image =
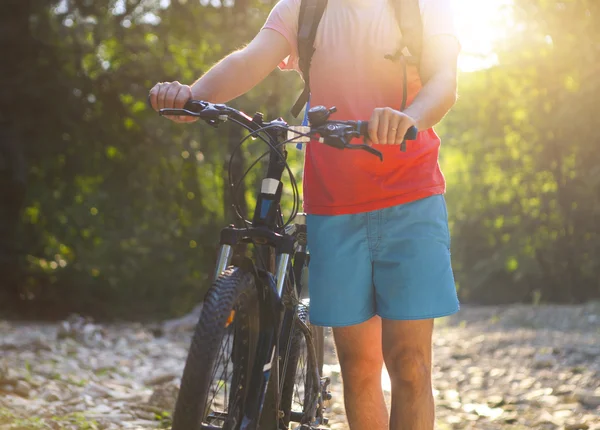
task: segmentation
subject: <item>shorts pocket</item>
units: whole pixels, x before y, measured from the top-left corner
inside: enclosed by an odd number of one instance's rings
[[[446,201],[444,195],[441,195],[441,200],[443,208],[443,219],[447,240],[446,244],[449,250],[451,247],[451,235],[449,229],[449,221]]]

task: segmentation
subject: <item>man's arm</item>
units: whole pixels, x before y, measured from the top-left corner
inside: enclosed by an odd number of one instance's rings
[[[426,130],[437,124],[447,113],[457,100],[457,61],[460,47],[456,37],[449,35],[439,35],[431,38],[425,42],[422,53],[420,73],[423,85],[421,90],[409,107],[405,108],[404,113],[413,119],[418,130]]]
[[[278,32],[268,29],[264,29],[258,33],[251,43],[241,50],[230,54],[212,68],[191,86],[193,98],[218,103],[225,103],[249,91],[273,71],[282,60],[290,54],[290,46],[286,39]]]
[[[290,54],[291,48],[286,38],[276,31],[268,29],[263,29],[257,35],[246,47],[227,56],[214,66],[191,86],[182,84],[176,81],[156,84],[150,92],[150,100],[153,108],[158,111],[163,108],[182,108],[189,99],[198,99],[216,103],[225,103],[247,92],[263,80],[269,73],[273,71],[282,60]],[[193,122],[198,118],[184,117],[170,117],[177,122]]]
[[[408,129],[414,125],[420,130],[426,130],[437,124],[446,114],[457,100],[457,61],[460,48],[459,41],[452,35],[439,35],[431,37],[425,41],[421,58],[421,68],[420,73],[423,87],[410,105],[402,112],[389,108],[376,108],[370,120],[369,133],[372,143],[389,144],[401,144]]]

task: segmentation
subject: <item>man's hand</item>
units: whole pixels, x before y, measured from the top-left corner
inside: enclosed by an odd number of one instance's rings
[[[369,135],[370,139],[373,144],[381,144],[400,145],[404,140],[405,135],[411,126],[416,126],[416,121],[408,115],[388,107],[386,108],[375,108],[369,121]]]
[[[151,90],[149,95],[151,105],[157,112],[161,109],[166,108],[172,108],[179,109],[183,108],[186,102],[192,98],[192,91],[190,86],[181,84],[175,80],[174,82],[170,82],[157,83]],[[176,116],[166,115],[166,117],[175,122],[180,123],[189,123],[197,121],[198,117],[182,116]]]

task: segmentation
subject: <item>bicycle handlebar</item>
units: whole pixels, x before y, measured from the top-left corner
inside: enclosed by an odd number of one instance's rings
[[[329,120],[329,116],[336,111],[335,107],[328,109],[323,106],[314,107],[309,110],[308,115],[310,126],[290,126],[281,118],[268,122],[263,122],[263,115],[258,113],[251,117],[244,113],[224,104],[214,104],[209,102],[197,100],[189,100],[182,109],[163,109],[159,111],[160,115],[191,116],[200,118],[215,127],[228,119],[234,120],[252,131],[257,131],[266,127],[279,127],[288,131],[288,141],[296,143],[310,142],[310,138],[314,139],[319,136],[318,141],[338,149],[359,149],[364,150],[383,159],[382,153],[366,143],[368,136],[368,121],[345,121]],[[406,151],[406,140],[416,140],[418,130],[413,126],[407,132],[401,146],[401,151]],[[352,144],[348,141],[361,136],[365,138],[365,144]]]

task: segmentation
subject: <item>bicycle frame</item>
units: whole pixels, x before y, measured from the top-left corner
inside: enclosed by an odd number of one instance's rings
[[[257,251],[261,257],[258,261],[263,267],[256,267],[253,261],[247,259],[240,263],[256,274],[256,285],[259,290],[260,326],[256,357],[246,393],[242,421],[233,425],[233,430],[254,430],[258,427],[268,383],[273,371],[277,382],[284,380],[293,327],[296,316],[296,308],[285,307],[283,301],[286,284],[296,285],[292,292],[296,299],[300,296],[302,285],[302,272],[309,259],[305,240],[306,228],[304,224],[298,227],[300,231],[277,233],[282,227],[280,204],[282,189],[281,179],[286,165],[287,150],[277,145],[286,138],[282,131],[275,128],[266,131],[271,141],[271,148],[267,173],[262,182],[251,226],[247,228],[237,228],[230,226],[221,230],[220,249],[214,275],[216,279],[233,261],[234,248],[240,243],[254,243],[258,245]],[[276,405],[281,395],[280,383],[276,383]],[[276,262],[275,267],[269,267],[273,250],[275,250]],[[296,237],[302,235],[303,239],[299,245]],[[284,372],[280,374],[280,363]],[[286,124],[281,119],[281,126]]]

